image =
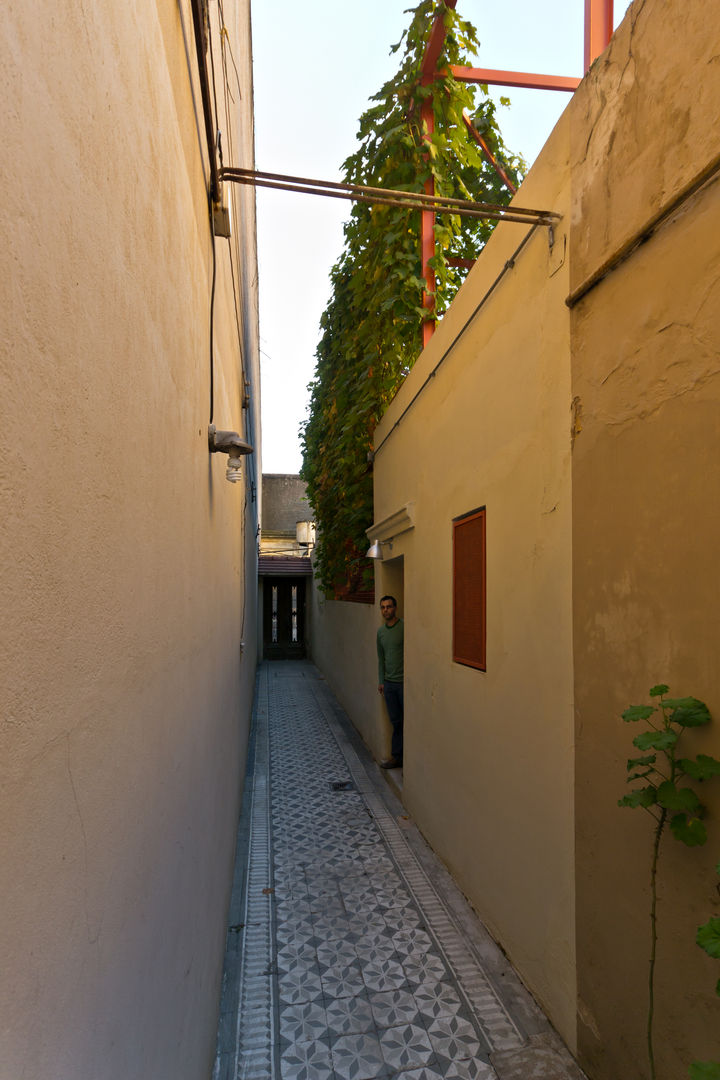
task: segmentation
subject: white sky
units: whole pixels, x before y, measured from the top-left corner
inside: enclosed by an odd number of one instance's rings
[[[410,20],[405,11],[414,0],[252,0],[255,110],[256,168],[263,170],[322,179],[340,179],[340,165],[354,149],[357,123],[370,98],[395,71],[400,57],[388,54]],[[329,298],[329,271],[342,250],[342,225],[351,207],[344,201],[257,188],[262,382],[263,471],[297,473],[302,465],[298,430],[307,412],[307,386],[313,376],[320,319]],[[457,11],[476,26],[481,45],[475,64],[481,67],[576,76],[582,75],[584,0],[517,0],[509,7],[490,0],[458,0]],[[509,96],[512,107],[499,109],[499,120],[506,146],[532,163],[571,96],[560,92],[491,87],[492,97]],[[630,0],[615,0],[615,26],[623,18]]]

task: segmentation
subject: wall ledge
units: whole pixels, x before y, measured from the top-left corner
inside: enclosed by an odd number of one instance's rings
[[[414,528],[414,517],[415,503],[411,502],[387,517],[373,524],[370,528],[366,530],[366,534],[371,541],[376,540],[382,541],[392,539],[396,536]]]

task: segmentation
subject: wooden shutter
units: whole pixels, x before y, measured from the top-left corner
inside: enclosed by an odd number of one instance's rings
[[[486,511],[484,507],[453,520],[453,661],[486,671]]]

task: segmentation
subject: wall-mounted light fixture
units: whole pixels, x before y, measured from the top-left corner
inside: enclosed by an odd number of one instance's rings
[[[209,449],[211,453],[228,453],[228,461],[226,471],[226,480],[235,483],[241,479],[242,473],[241,469],[243,456],[254,452],[252,446],[246,442],[235,431],[218,431],[212,423],[208,429],[208,437]]]
[[[371,541],[371,546],[367,552],[365,557],[380,560],[384,558],[383,549],[386,545],[391,553],[393,549],[393,541],[414,528],[414,503],[410,502],[385,518],[372,524],[366,531],[366,535]]]
[[[389,550],[392,551],[392,540],[382,540],[375,539],[372,543],[366,554],[366,557],[380,561],[384,558],[382,550],[383,546],[388,546]]]

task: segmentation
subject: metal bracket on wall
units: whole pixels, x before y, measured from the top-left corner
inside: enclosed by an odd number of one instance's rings
[[[224,430],[218,431],[213,423],[208,426],[208,443],[210,453],[228,453],[228,461],[226,473],[226,478],[231,482],[237,482],[241,477],[241,462],[242,456],[253,453],[254,449],[251,445],[241,438],[237,432]]]

